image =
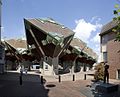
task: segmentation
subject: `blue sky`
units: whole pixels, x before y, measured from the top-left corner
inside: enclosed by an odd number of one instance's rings
[[[99,33],[101,29],[102,26],[112,20],[113,16],[113,12],[114,6],[117,2],[117,0],[1,0],[3,1],[2,8],[2,38],[6,39],[13,38],[23,38],[24,36],[24,26],[23,19],[26,18],[41,18],[50,17],[59,22],[70,28],[72,30],[76,32],[76,36],[89,44],[87,45],[89,46],[99,53]]]

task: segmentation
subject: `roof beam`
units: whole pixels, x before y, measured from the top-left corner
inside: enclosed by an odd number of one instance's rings
[[[30,28],[29,30],[34,40],[38,47],[38,48],[42,54],[44,57],[45,55],[45,54],[37,40],[34,34]]]
[[[59,53],[58,56],[61,54],[66,47],[68,45],[69,45],[73,38],[71,38],[75,35],[71,36],[67,42],[63,47]]]

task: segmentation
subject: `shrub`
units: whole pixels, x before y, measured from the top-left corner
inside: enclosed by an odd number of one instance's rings
[[[96,72],[95,70],[94,79],[97,81],[105,79],[104,78],[104,63],[102,62],[98,64],[95,68]]]

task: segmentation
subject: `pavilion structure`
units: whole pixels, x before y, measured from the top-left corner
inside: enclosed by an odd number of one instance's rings
[[[74,34],[74,32],[68,28],[61,24],[50,18],[42,19],[39,18],[35,19],[24,19],[25,28],[26,36],[27,40],[28,48],[38,61],[40,61],[40,65],[42,65],[43,69],[43,74],[50,75],[57,75],[59,70],[58,71],[59,61],[59,57],[69,46],[73,38]]]
[[[86,43],[85,43],[81,40],[77,38],[73,38],[73,39],[70,44],[67,50],[62,54],[61,53],[60,60],[60,61],[63,66],[64,73],[65,72],[70,72],[71,69],[71,73],[78,72],[84,72],[90,70],[93,66],[93,65],[96,61],[97,57],[96,53],[94,53],[92,49],[88,47]]]
[[[9,70],[16,70],[16,69],[19,64],[19,62],[23,61],[22,60],[22,57],[18,51],[15,49],[17,48],[15,48],[10,44],[6,41],[3,42],[3,43],[5,46],[5,66],[6,68],[4,69]]]
[[[20,66],[21,67],[26,68],[27,66],[28,70],[30,70],[30,68],[32,64],[31,64],[34,59],[34,58],[28,50],[27,51],[26,45],[26,41],[24,40],[16,39],[18,40],[13,39],[7,40],[2,43],[5,45],[5,64],[6,70],[18,70]]]

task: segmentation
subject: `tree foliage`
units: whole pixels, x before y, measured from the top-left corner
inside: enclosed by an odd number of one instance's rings
[[[116,41],[119,41],[120,43],[120,8],[119,4],[116,4],[115,6],[115,10],[113,11],[115,18],[114,16],[113,21],[116,21],[118,24],[118,26],[112,30],[117,33],[116,37]]]
[[[103,64],[102,62],[98,64],[95,68],[96,72],[95,71],[94,79],[97,81],[105,79],[104,78],[104,62]]]

